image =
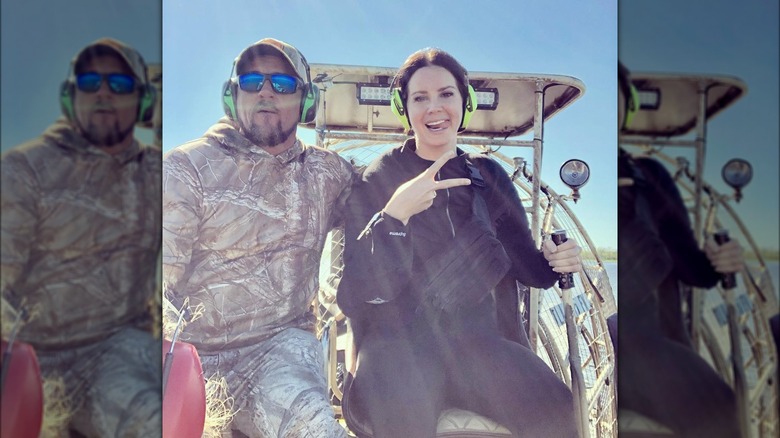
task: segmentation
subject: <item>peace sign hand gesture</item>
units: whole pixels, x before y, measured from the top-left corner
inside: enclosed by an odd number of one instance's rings
[[[438,190],[459,186],[470,185],[471,181],[467,178],[457,178],[437,181],[435,178],[438,172],[448,160],[456,156],[455,151],[450,151],[438,158],[431,166],[416,177],[404,183],[398,187],[383,209],[384,213],[400,221],[405,225],[411,217],[429,208],[432,204]]]

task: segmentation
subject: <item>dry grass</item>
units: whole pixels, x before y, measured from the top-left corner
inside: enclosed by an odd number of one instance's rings
[[[52,438],[68,436],[67,431],[73,412],[70,402],[67,396],[64,380],[60,377],[51,377],[43,379],[43,394],[44,400],[42,425],[40,435],[41,438]]]
[[[235,413],[233,409],[235,400],[230,396],[225,378],[217,374],[205,380],[206,400],[206,415],[203,436],[205,438],[219,438],[230,423]],[[172,340],[181,311],[175,307],[167,298],[162,297],[162,331],[165,339]],[[182,317],[179,332],[183,331],[188,323],[194,321],[203,314],[204,308],[202,304],[190,309],[189,319]],[[185,300],[184,307],[189,306],[188,300]]]
[[[223,432],[230,423],[235,413],[233,409],[234,401],[230,396],[225,378],[215,374],[215,375],[207,379],[205,384],[206,394],[206,411],[203,438],[220,438]]]

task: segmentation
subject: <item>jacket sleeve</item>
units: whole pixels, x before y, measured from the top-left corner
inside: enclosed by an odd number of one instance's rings
[[[202,189],[196,169],[189,159],[186,154],[174,150],[163,161],[163,218],[162,243],[163,289],[168,299],[178,308],[187,294],[185,287],[186,282],[185,273],[191,260],[194,245],[198,238],[198,231],[202,216]]]
[[[683,282],[691,286],[707,288],[714,287],[720,277],[711,264],[704,251],[700,249],[694,235],[689,216],[680,192],[671,176],[662,164],[652,159],[640,159],[636,162],[641,166],[653,189],[652,202],[651,206],[657,221],[660,237],[664,242],[672,258],[674,273]]]
[[[17,308],[22,297],[17,295],[20,291],[13,291],[14,286],[20,278],[28,261],[31,248],[35,239],[35,235],[38,218],[37,202],[41,197],[35,173],[23,155],[12,151],[0,159],[1,192],[0,199],[2,212],[0,219],[1,223],[0,228],[0,290],[3,296],[13,307]]]
[[[334,203],[330,219],[330,223],[328,229],[339,227],[344,225],[346,209],[346,203],[349,197],[357,179],[357,175],[352,164],[339,155],[336,155],[338,169],[336,173],[339,177],[337,184],[343,187],[340,191]]]
[[[497,237],[502,243],[512,263],[509,274],[525,285],[530,287],[547,288],[551,287],[558,278],[558,274],[553,271],[543,254],[537,247],[532,236],[525,209],[521,202],[514,185],[504,170],[496,162],[485,160],[489,177],[488,184],[494,188],[490,197],[489,205],[498,211],[497,228]]]
[[[383,187],[379,181],[369,182],[361,180],[354,185],[346,204],[345,230],[344,271],[338,290],[338,304],[345,314],[350,317],[365,316],[364,312],[371,312],[388,303],[394,301],[403,291],[408,289],[411,282],[413,252],[411,227],[380,212],[388,196],[381,194],[387,191],[388,187]]]

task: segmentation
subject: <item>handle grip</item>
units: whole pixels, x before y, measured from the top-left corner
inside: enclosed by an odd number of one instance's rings
[[[559,288],[564,289],[569,289],[574,287],[574,281],[572,273],[560,273],[558,283]],[[551,233],[551,237],[553,242],[558,246],[567,241],[566,231],[561,229],[562,230],[556,230]]]
[[[725,289],[732,289],[736,287],[736,277],[735,273],[730,273],[726,274],[721,274],[721,286]],[[730,241],[728,230],[722,229],[713,234],[714,240],[718,245],[722,245]]]

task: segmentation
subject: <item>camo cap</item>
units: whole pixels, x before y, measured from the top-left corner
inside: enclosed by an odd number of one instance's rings
[[[269,53],[280,54],[290,65],[298,78],[305,83],[309,82],[309,70],[308,65],[304,57],[296,48],[289,44],[279,40],[271,38],[264,38],[243,50],[236,58],[236,73],[240,74],[244,73],[244,67],[251,57]]]
[[[91,43],[82,49],[74,58],[74,74],[83,68],[83,64],[92,58],[104,54],[108,51],[113,52],[121,58],[129,68],[138,81],[148,85],[147,70],[145,62],[139,52],[122,42],[112,38],[101,38]]]

